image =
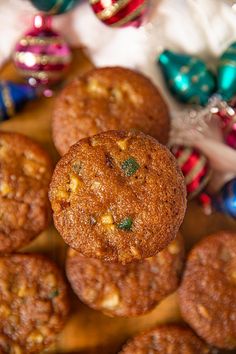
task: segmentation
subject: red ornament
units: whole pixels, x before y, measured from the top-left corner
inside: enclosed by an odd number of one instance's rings
[[[211,215],[212,213],[212,198],[209,194],[202,192],[199,196],[199,200],[202,206],[203,210],[206,216],[207,215]]]
[[[203,155],[197,150],[193,148],[182,146],[174,146],[170,149],[175,156],[185,178],[186,186],[189,200],[191,199],[200,193],[208,183],[211,174],[211,170],[209,166],[208,161],[204,155]]]
[[[34,25],[33,29],[26,33],[19,41],[16,46],[14,54],[14,62],[16,67],[21,75],[28,80],[28,82],[31,86],[44,85],[49,85],[57,82],[62,79],[71,61],[71,52],[69,47],[62,37],[51,29],[51,18],[45,15],[36,15],[34,19]]]
[[[97,17],[105,24],[109,26],[116,27],[122,27],[126,26],[131,25],[138,27],[142,24],[143,17],[147,9],[148,0],[90,0],[90,3]]]
[[[230,106],[227,105],[218,111],[217,116],[220,118],[222,130],[223,132],[226,144],[234,149],[236,149],[236,113],[235,108],[236,110],[236,104],[235,100],[230,103]]]

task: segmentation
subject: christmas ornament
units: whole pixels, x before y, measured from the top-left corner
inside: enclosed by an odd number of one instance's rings
[[[216,84],[214,76],[207,68],[203,61],[192,57],[188,55],[177,54],[166,49],[159,57],[159,64],[167,84],[172,94],[180,101],[186,103],[205,105],[216,89]]]
[[[218,110],[217,115],[220,119],[221,126],[226,144],[234,149],[236,149],[236,117],[235,106],[233,103],[229,105],[225,102],[223,101],[219,109]]]
[[[171,147],[172,154],[176,157],[178,164],[181,169],[184,176],[187,190],[188,198],[191,199],[200,193],[207,184],[210,178],[211,172],[208,162],[205,156],[203,155],[196,149],[184,146],[176,146]]]
[[[19,110],[26,102],[35,98],[36,98],[36,90],[33,88],[27,85],[17,84],[7,81],[0,81],[0,121],[6,120],[7,119],[15,114],[15,112]]]
[[[208,193],[204,192],[202,192],[199,196],[198,198],[201,205],[203,209],[205,215],[211,215],[212,213],[212,198]]]
[[[21,75],[28,80],[28,83],[33,86],[43,85],[44,86],[50,85],[55,83],[62,79],[71,61],[71,51],[64,39],[57,33],[51,29],[51,18],[47,16],[36,15],[34,19],[34,27],[21,38],[17,44],[15,49],[14,58],[15,65]]]
[[[219,61],[218,74],[218,85],[219,89],[218,92],[221,96],[223,100],[229,100],[235,95],[236,91],[236,42],[235,42],[224,52]]]
[[[234,179],[226,183],[226,184],[221,190],[217,196],[213,197],[212,202],[213,206],[215,210],[221,212],[230,216],[234,218],[236,217],[236,179]]]
[[[94,12],[99,20],[100,20],[105,24],[112,27],[121,27],[131,25],[138,27],[141,25],[144,15],[147,9],[148,4],[148,0],[90,0],[90,3]]]
[[[180,102],[207,105],[209,100],[213,94],[219,94],[222,100],[231,100],[236,93],[236,41],[225,51],[219,60],[218,65],[218,73],[217,77],[209,70],[203,61],[189,55],[178,54],[168,50],[165,50],[158,58],[158,63],[170,91]]]
[[[80,0],[30,0],[31,2],[38,10],[46,12],[49,14],[53,15],[60,14],[64,13],[72,9]]]

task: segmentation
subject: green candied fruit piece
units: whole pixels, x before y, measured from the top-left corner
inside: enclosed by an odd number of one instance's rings
[[[121,221],[118,225],[117,223],[117,227],[122,230],[129,231],[131,230],[133,223],[133,222],[132,218],[128,217],[129,218],[126,218],[122,220]]]
[[[121,165],[122,170],[124,171],[125,175],[129,177],[133,175],[140,167],[140,166],[134,157],[129,157],[128,159],[124,161]]]
[[[52,299],[58,296],[59,295],[59,291],[60,290],[56,289],[54,290],[49,294],[49,298]]]

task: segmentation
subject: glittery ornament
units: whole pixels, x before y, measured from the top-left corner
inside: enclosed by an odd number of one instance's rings
[[[187,55],[177,54],[166,49],[158,58],[158,62],[168,87],[173,95],[181,102],[195,104],[206,105],[209,99],[216,90],[216,82],[213,73],[209,70],[207,68],[204,62],[199,59]]]
[[[52,15],[61,14],[66,12],[70,10],[77,4],[82,0],[30,0],[31,2],[38,10],[43,11],[47,13]]]
[[[174,146],[170,149],[176,158],[179,166],[181,169],[184,176],[187,190],[188,198],[191,199],[200,193],[207,184],[210,178],[211,172],[208,162],[205,156],[203,155],[197,150],[193,148],[182,146]]]
[[[230,216],[234,218],[236,217],[236,179],[234,179],[226,183],[226,184],[221,190],[218,194],[217,196],[213,197],[213,201],[212,201],[214,209],[217,211],[221,212]]]
[[[216,114],[220,119],[221,126],[226,144],[234,149],[236,149],[236,110],[235,103],[232,102],[230,105],[223,101],[222,102],[218,111]]]
[[[36,15],[34,19],[34,28],[25,34],[19,41],[16,46],[14,54],[14,60],[16,67],[21,75],[28,80],[28,83],[33,86],[41,85],[45,86],[53,84],[61,80],[65,73],[71,61],[71,51],[64,39],[57,33],[51,29],[51,18],[47,16]]]
[[[137,27],[141,25],[144,15],[147,9],[148,4],[148,0],[90,0],[90,3],[95,13],[99,20],[100,20],[105,24],[109,26],[116,27],[121,27],[125,26],[132,25]]]
[[[230,100],[236,93],[236,42],[235,42],[224,52],[219,61],[218,72],[218,92],[222,97],[223,100]]]
[[[36,91],[34,88],[30,87],[27,85],[17,84],[7,81],[0,81],[0,121],[3,121],[14,115],[26,102],[35,98],[36,98]]]

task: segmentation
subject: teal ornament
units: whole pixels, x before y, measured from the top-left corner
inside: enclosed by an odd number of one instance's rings
[[[53,15],[62,14],[70,10],[80,2],[82,0],[30,0],[33,5],[39,10],[47,13]]]
[[[218,71],[218,92],[221,96],[223,100],[230,100],[236,93],[236,42],[235,42],[231,45],[230,45],[220,58],[219,62]]]
[[[171,92],[180,102],[201,105],[203,106],[207,104],[209,99],[216,90],[216,81],[213,73],[208,69],[203,61],[192,56],[175,53],[169,50],[165,50],[158,58],[158,63],[165,79],[167,85]]]

